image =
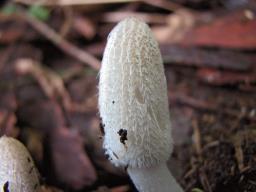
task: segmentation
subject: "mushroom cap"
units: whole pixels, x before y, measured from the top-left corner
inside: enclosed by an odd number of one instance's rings
[[[8,191],[13,192],[35,192],[39,190],[39,176],[37,170],[31,157],[27,149],[22,143],[15,139],[10,137],[2,136],[0,139],[0,188],[8,187]]]
[[[169,114],[167,88],[162,59],[158,45],[148,25],[141,21],[135,18],[127,18],[119,23],[110,33],[104,53],[100,72],[99,91],[99,109],[105,133],[103,146],[109,156],[111,161],[117,166],[145,167],[149,167],[155,164],[168,161],[172,148],[171,127]]]

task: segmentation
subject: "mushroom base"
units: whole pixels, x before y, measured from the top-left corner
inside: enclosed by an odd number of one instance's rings
[[[160,164],[155,166],[147,168],[128,168],[127,170],[129,175],[139,192],[154,192],[158,191],[165,192],[183,192],[183,190],[172,175],[171,174],[166,164]]]

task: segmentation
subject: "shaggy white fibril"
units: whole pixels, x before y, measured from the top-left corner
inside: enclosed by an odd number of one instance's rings
[[[35,192],[39,190],[39,182],[38,173],[33,161],[29,153],[23,144],[17,140],[9,137],[4,136],[0,138],[0,191],[3,192],[5,188],[5,190],[9,192]]]
[[[148,167],[161,163],[165,163],[168,159],[172,150],[171,128],[169,116],[167,88],[162,59],[157,43],[147,24],[135,18],[128,18],[118,24],[109,35],[103,58],[102,65],[100,72],[99,93],[99,110],[105,132],[104,143],[104,147],[112,162],[118,166],[141,167]],[[127,130],[127,140],[120,141],[119,129]]]

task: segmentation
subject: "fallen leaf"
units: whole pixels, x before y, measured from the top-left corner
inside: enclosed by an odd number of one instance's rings
[[[199,26],[193,29],[187,33],[181,43],[185,45],[196,46],[219,47],[242,49],[256,49],[256,21],[255,16],[251,17],[246,16],[246,11],[249,11],[244,9],[245,10],[235,11],[233,13],[229,13],[225,16],[221,17],[217,17],[212,23]],[[249,10],[253,16],[254,14],[253,10]]]

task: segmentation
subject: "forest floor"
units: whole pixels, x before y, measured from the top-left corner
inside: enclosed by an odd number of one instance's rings
[[[110,164],[104,155],[97,104],[97,95],[98,73],[107,35],[117,22],[128,16],[136,16],[146,21],[150,26],[159,44],[165,65],[174,142],[174,151],[168,165],[172,172],[186,192],[256,192],[256,34],[256,2],[238,0],[230,1],[180,0],[170,1],[160,0],[130,1],[120,4],[115,3],[105,4],[89,1],[74,6],[71,0],[67,6],[46,2],[32,5],[29,0],[16,0],[0,2],[0,135],[7,135],[17,138],[24,143],[31,153],[42,177],[42,190],[46,192],[63,191],[77,192],[82,191],[107,192],[117,192],[136,191],[124,170],[119,169]]]

